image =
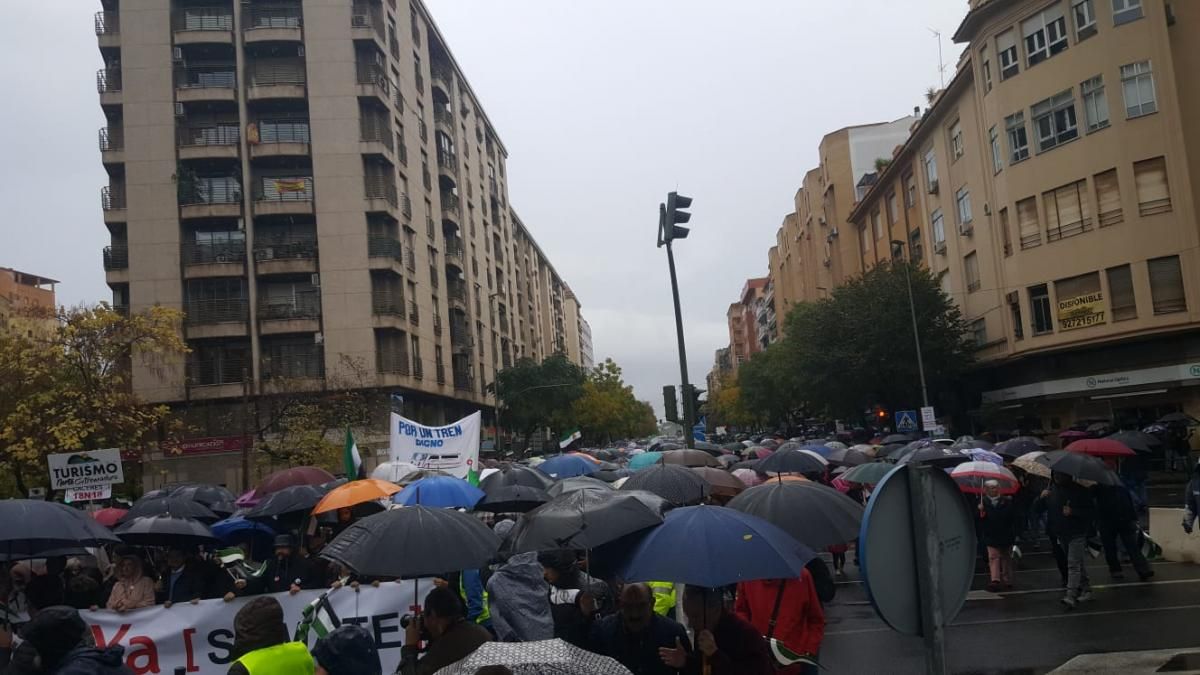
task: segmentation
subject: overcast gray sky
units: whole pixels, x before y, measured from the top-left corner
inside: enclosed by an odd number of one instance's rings
[[[611,356],[625,369],[626,380],[661,412],[661,385],[678,382],[678,365],[665,252],[654,247],[658,204],[672,188],[694,198],[692,235],[676,247],[691,380],[702,384],[717,348],[728,343],[724,314],[747,277],[765,275],[767,250],[805,171],[817,164],[816,146],[823,134],[847,125],[896,119],[924,102],[923,91],[939,82],[937,42],[928,30],[941,30],[948,80],[959,50],[948,39],[967,8],[966,0],[742,0],[425,0],[508,150],[511,204],[580,299],[592,329],[597,360]],[[60,303],[96,302],[109,296],[101,266],[101,248],[108,242],[98,199],[104,182],[96,135],[103,122],[93,81],[100,62],[91,19],[100,3],[89,0],[8,3],[8,20],[0,23],[0,89],[7,99],[0,126],[0,201],[7,215],[0,223],[0,264],[58,279]]]

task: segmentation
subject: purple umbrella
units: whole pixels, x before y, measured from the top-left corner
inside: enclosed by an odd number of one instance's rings
[[[966,455],[970,457],[973,461],[982,461],[989,462],[998,466],[1003,466],[1004,462],[1003,457],[996,453],[988,450],[978,448],[961,451]]]

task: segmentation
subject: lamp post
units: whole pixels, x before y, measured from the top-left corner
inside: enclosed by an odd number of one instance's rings
[[[913,333],[922,397],[923,408],[929,406],[927,390],[919,332],[915,309],[915,303],[912,289],[910,268],[912,264],[911,249],[909,258],[905,263],[905,276]],[[892,240],[891,244],[894,252],[902,252],[905,248],[905,242],[900,240]]]
[[[500,421],[501,417],[500,406],[498,374],[498,364],[499,354],[493,354],[493,382],[494,414],[495,431],[494,433],[495,449],[499,457],[501,448],[500,429]],[[489,309],[495,313],[493,299],[500,297],[505,297],[502,291],[490,293],[488,297]]]

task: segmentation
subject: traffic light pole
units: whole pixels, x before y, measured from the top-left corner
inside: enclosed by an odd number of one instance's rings
[[[693,445],[692,429],[695,424],[695,413],[688,376],[685,343],[676,271],[671,241],[667,240],[665,244],[667,251],[676,325],[682,386],[681,391],[681,396],[683,400],[683,410],[684,444],[686,448]]]

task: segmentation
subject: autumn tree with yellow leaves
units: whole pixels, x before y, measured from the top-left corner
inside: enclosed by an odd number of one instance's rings
[[[656,417],[650,404],[636,399],[630,386],[623,383],[621,368],[610,358],[589,371],[583,386],[583,395],[573,403],[571,417],[584,435],[585,443],[597,445],[604,444],[623,438],[632,438],[653,435],[656,430]]]

